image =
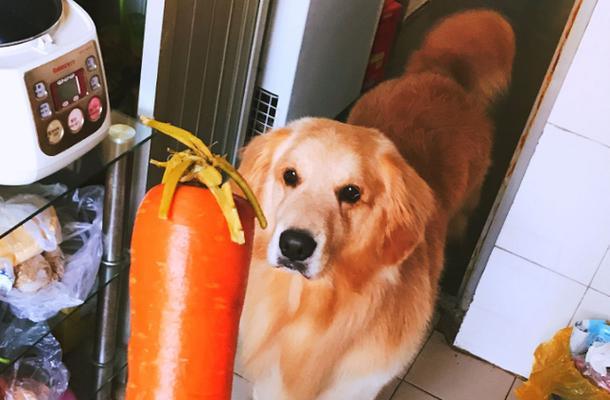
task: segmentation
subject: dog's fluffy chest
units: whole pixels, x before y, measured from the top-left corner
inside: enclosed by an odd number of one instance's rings
[[[269,268],[265,265],[265,269],[253,270],[250,282],[249,294],[242,327],[243,359],[252,380],[261,384],[261,388],[272,387],[282,391],[269,399],[284,398],[299,399],[290,390],[298,390],[303,399],[319,398],[320,393],[307,393],[305,387],[332,389],[336,375],[367,377],[372,374],[378,374],[383,370],[383,375],[396,373],[402,364],[401,358],[391,360],[390,354],[403,351],[394,344],[386,343],[384,333],[388,328],[375,323],[383,299],[376,295],[350,295],[349,302],[337,297],[336,291],[310,290],[303,278]]]

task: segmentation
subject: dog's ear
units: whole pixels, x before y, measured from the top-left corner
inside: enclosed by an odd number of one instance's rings
[[[281,128],[255,137],[241,150],[240,160],[241,160],[238,170],[244,177],[258,198],[261,199],[264,182],[270,172],[272,160],[278,146],[289,134],[289,130],[285,128]]]
[[[385,189],[383,205],[385,227],[383,242],[380,255],[385,265],[395,265],[404,261],[424,238],[426,226],[429,219],[435,210],[435,199],[432,191],[425,181],[405,161],[395,150],[382,157],[381,168]]]

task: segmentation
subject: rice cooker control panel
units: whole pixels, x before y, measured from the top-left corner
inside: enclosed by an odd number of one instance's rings
[[[48,63],[31,70],[25,74],[25,83],[28,93],[37,133],[40,149],[49,156],[55,155],[67,149],[97,131],[103,125],[107,112],[107,93],[105,85],[105,78],[96,42],[92,40],[86,44]]]

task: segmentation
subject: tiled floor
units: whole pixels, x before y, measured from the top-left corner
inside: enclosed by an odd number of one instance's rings
[[[430,337],[413,364],[404,376],[395,378],[380,394],[376,400],[471,400],[475,399],[496,400],[517,400],[512,391],[522,383],[518,378],[502,370],[482,361],[456,351],[451,348],[440,333],[434,332]],[[251,388],[247,381],[237,375],[234,381],[233,400],[248,400]]]

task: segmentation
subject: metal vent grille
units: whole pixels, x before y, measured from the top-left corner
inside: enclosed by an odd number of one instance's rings
[[[260,87],[256,87],[254,94],[250,119],[249,137],[265,133],[267,131],[273,128],[277,109],[278,99],[279,99],[278,95],[272,93]]]

